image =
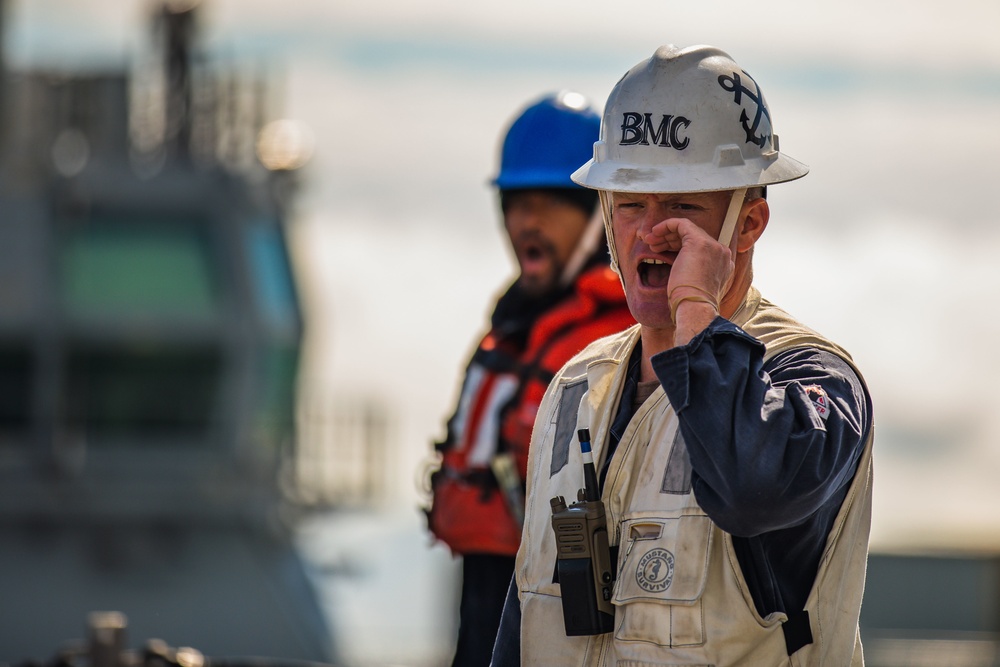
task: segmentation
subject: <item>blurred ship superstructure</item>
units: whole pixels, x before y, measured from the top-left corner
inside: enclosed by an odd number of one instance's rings
[[[65,639],[80,635],[87,612],[110,608],[128,614],[132,637],[158,637],[205,652],[322,660],[332,656],[328,632],[281,517],[284,481],[292,477],[294,398],[302,325],[283,223],[294,187],[294,155],[259,142],[269,111],[263,86],[204,60],[195,50],[196,10],[163,8],[157,11],[154,47],[127,72],[3,71],[0,102],[0,661],[48,657]],[[273,152],[271,170],[262,166],[258,150]]]

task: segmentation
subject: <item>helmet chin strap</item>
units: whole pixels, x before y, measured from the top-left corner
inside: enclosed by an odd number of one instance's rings
[[[617,250],[614,238],[611,222],[612,218],[611,203],[611,195],[609,191],[603,190],[598,190],[601,211],[604,225],[605,236],[608,247],[610,259],[610,267],[618,276],[624,289],[624,280],[618,263]]]
[[[738,217],[747,192],[747,188],[742,188],[734,191],[731,198],[723,226],[718,239],[720,243],[727,247],[730,246]]]

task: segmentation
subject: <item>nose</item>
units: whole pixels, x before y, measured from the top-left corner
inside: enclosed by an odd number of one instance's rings
[[[532,229],[540,229],[543,225],[544,217],[538,207],[530,206],[524,209],[522,213],[522,223],[525,228]]]
[[[640,241],[644,241],[646,237],[651,231],[654,225],[664,218],[659,212],[657,207],[653,206],[646,206],[636,228],[636,236]]]
[[[505,216],[508,226],[521,232],[528,231],[537,231],[544,227],[545,217],[539,207],[535,206],[521,204],[516,206],[510,207],[506,212]]]

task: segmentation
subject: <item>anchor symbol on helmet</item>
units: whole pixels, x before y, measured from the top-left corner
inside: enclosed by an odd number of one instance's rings
[[[758,85],[747,73],[742,73],[754,84],[754,91],[743,85],[740,74],[734,72],[732,76],[722,75],[718,76],[718,82],[724,90],[734,93],[734,100],[736,104],[742,105],[742,96],[745,95],[756,104],[756,112],[751,126],[748,122],[750,119],[745,108],[741,108],[740,122],[746,134],[746,141],[762,148],[766,145],[771,136],[770,132],[757,136],[756,133],[762,117],[766,117],[770,130],[770,118],[769,113],[763,101],[763,96]]]

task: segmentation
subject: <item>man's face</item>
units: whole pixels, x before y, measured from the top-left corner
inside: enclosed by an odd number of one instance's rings
[[[657,328],[672,327],[668,302],[670,270],[678,254],[679,248],[654,252],[639,236],[644,237],[656,223],[671,218],[686,218],[704,230],[713,238],[717,238],[721,230],[731,197],[731,192],[720,192],[677,194],[616,193],[611,194],[612,227],[620,272],[623,279],[628,306],[634,318],[642,325]]]
[[[556,288],[566,265],[589,222],[589,217],[581,208],[553,194],[535,189],[504,193],[504,223],[520,268],[519,284],[529,295],[540,296]]]

